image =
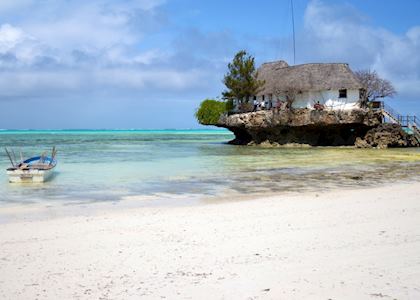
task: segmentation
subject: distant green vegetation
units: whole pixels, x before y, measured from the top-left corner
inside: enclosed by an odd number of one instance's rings
[[[212,99],[207,99],[203,101],[202,101],[195,115],[199,123],[203,125],[216,125],[220,117],[223,113],[227,112],[228,104],[227,102],[214,100]]]

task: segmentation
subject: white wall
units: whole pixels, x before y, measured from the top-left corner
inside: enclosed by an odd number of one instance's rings
[[[318,100],[322,104],[328,109],[339,110],[344,110],[358,108],[359,94],[359,90],[347,90],[347,98],[339,98],[339,90],[328,90],[330,91],[310,92],[306,92],[297,95],[295,100],[292,106],[295,108],[313,108],[313,106]],[[281,99],[281,100],[285,101],[285,98]]]
[[[318,101],[326,107],[326,109],[339,110],[348,110],[360,107],[359,106],[359,90],[347,90],[347,98],[339,98],[339,90],[326,90],[328,91],[309,92],[305,92],[297,95],[295,100],[293,104],[293,108],[313,108],[313,105]],[[272,95],[272,100],[273,106],[276,106],[277,101],[277,97],[274,95]],[[266,104],[270,98],[268,94],[264,96]],[[258,102],[262,102],[263,97],[261,95],[257,97]],[[282,101],[286,101],[285,96],[281,96],[280,99]],[[253,97],[250,98],[251,102],[253,101]]]

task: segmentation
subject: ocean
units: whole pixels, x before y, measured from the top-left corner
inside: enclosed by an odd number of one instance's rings
[[[26,157],[37,155],[56,146],[58,150],[58,163],[51,181],[41,184],[9,184],[5,170],[10,164],[5,152],[0,157],[0,206],[37,203],[84,204],[95,202],[116,202],[135,199],[141,205],[152,205],[160,202],[178,204],[205,199],[239,196],[265,195],[275,193],[311,191],[323,191],[333,188],[362,187],[379,185],[397,181],[415,181],[420,179],[420,149],[389,149],[385,150],[326,147],[322,148],[268,148],[227,145],[233,136],[229,131],[223,130],[59,130],[41,131],[25,130],[21,131],[3,130],[0,134],[0,148],[13,148],[18,154],[21,150]]]

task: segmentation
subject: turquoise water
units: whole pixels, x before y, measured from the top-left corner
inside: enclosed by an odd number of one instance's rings
[[[329,148],[291,149],[232,146],[225,143],[234,137],[230,132],[222,130],[159,130],[153,131],[131,130],[114,130],[29,131],[0,131],[0,148],[13,147],[17,153],[22,150],[25,156],[32,156],[56,146],[58,150],[58,163],[53,180],[43,184],[9,184],[5,172],[10,163],[4,153],[0,157],[0,206],[16,203],[34,203],[52,201],[67,204],[103,201],[118,201],[135,196],[143,196],[149,199],[172,199],[179,202],[185,199],[199,199],[205,197],[219,197],[232,194],[247,195],[271,192],[278,193],[289,191],[322,190],[337,187],[368,186],[396,181],[411,181],[420,179],[420,150],[414,149],[364,150],[345,148]]]

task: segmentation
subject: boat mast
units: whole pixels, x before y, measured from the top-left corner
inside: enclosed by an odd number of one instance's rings
[[[293,37],[293,60],[295,65],[296,63],[296,53],[295,36],[295,28],[294,15],[294,11],[293,0],[291,0],[291,4],[292,20]]]

